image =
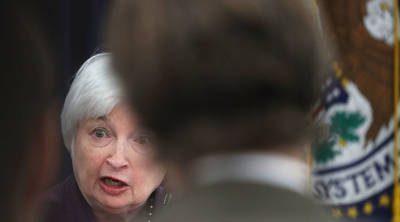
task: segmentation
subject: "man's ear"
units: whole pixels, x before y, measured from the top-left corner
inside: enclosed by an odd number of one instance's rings
[[[58,170],[59,148],[60,150],[59,141],[59,123],[56,108],[49,108],[44,114],[42,118],[38,123],[35,130],[32,131],[28,146],[28,151],[26,154],[23,168],[24,170],[21,176],[21,196],[23,199],[21,209],[25,209],[27,218],[23,221],[29,221],[29,218],[36,218],[38,213],[40,199],[44,192],[53,181],[55,174]]]

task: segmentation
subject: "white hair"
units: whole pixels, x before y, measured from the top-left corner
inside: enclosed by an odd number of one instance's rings
[[[84,63],[78,71],[66,97],[61,116],[61,127],[64,143],[69,151],[73,149],[76,131],[80,122],[92,118],[96,118],[107,115],[117,104],[121,102],[123,95],[122,85],[111,66],[111,53],[102,53],[91,57]]]

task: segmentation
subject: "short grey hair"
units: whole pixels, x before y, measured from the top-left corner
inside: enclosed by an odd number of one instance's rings
[[[61,116],[61,127],[64,143],[70,153],[74,146],[75,134],[80,122],[92,118],[96,118],[107,115],[117,104],[121,102],[123,95],[122,85],[120,81],[111,66],[111,53],[102,53],[93,56],[86,61],[77,72],[66,97]]]

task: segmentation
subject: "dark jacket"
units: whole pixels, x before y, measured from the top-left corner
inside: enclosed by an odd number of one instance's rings
[[[43,198],[42,202],[43,212],[42,216],[43,222],[55,222],[53,221],[62,222],[96,222],[94,215],[91,208],[86,201],[81,193],[79,188],[73,175],[71,175],[62,182],[56,185],[46,192]],[[165,205],[167,196],[166,195],[164,188],[160,187],[153,192],[152,197],[154,201],[154,209],[157,210]]]
[[[159,214],[154,218],[154,222],[233,222],[330,222],[335,221],[322,208],[314,203],[309,199],[298,194],[292,191],[264,184],[259,184],[243,182],[225,182],[212,185],[199,187],[190,191],[181,199],[177,198]]]

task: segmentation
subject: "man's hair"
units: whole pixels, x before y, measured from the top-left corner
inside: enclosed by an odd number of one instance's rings
[[[2,70],[0,84],[0,94],[2,99],[1,118],[1,142],[2,152],[0,164],[1,174],[3,178],[0,188],[2,191],[0,216],[2,221],[14,221],[21,210],[18,202],[20,177],[27,176],[23,171],[27,154],[32,152],[29,149],[35,133],[41,126],[44,116],[45,111],[49,108],[53,90],[52,70],[51,63],[47,55],[48,50],[45,46],[42,33],[37,20],[27,3],[5,1],[1,3],[0,22],[3,31],[0,37],[2,44],[0,59],[0,66]],[[36,155],[44,155],[40,153]]]
[[[73,150],[76,131],[80,122],[92,118],[96,118],[107,115],[116,105],[122,101],[123,94],[120,82],[118,78],[112,69],[111,64],[111,55],[108,53],[100,53],[88,59],[81,67],[78,71],[66,97],[61,115],[61,125],[63,137],[65,145],[70,152],[72,148]]]
[[[116,3],[109,26],[110,44],[116,56],[114,61],[129,90],[133,107],[147,126],[154,130],[161,140],[160,151],[163,157],[185,160],[209,153],[265,149],[277,145],[296,144],[308,137],[307,115],[317,95],[316,94],[326,62],[323,43],[312,20],[312,11],[303,4],[307,1],[259,0],[153,0],[143,1],[121,0]]]

